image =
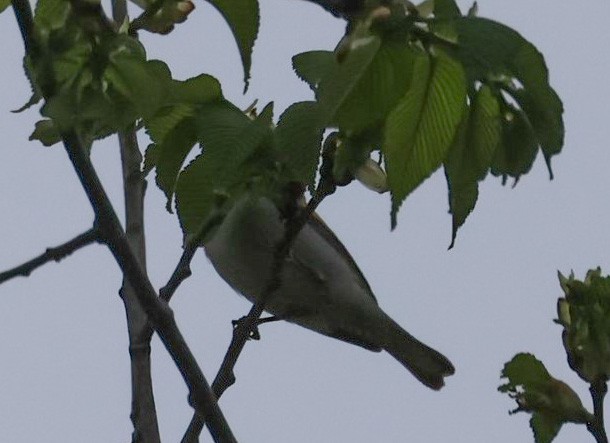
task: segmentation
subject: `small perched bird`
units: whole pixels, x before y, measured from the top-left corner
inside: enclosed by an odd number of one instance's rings
[[[309,329],[377,352],[386,350],[426,386],[438,390],[444,385],[444,377],[454,373],[454,367],[446,357],[422,343],[408,333],[380,308],[366,280],[347,250],[321,219],[314,214],[298,234],[285,261],[281,275],[281,286],[266,299],[265,310],[280,319],[294,323]],[[285,224],[276,206],[269,198],[248,195],[239,200],[228,213],[216,231],[203,241],[206,254],[222,278],[235,290],[255,304],[270,281],[276,246],[284,236]]]

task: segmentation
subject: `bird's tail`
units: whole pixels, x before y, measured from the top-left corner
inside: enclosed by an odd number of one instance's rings
[[[419,380],[427,386],[435,390],[439,390],[444,384],[444,377],[454,374],[455,370],[451,362],[443,355],[419,341],[408,333],[399,325],[388,317],[389,323],[388,337],[383,348],[405,367]]]

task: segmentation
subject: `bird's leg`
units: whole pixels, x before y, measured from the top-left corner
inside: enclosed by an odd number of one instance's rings
[[[265,323],[273,322],[283,320],[278,317],[274,316],[267,317],[258,319],[253,330],[252,330],[250,334],[249,339],[256,340],[260,340],[260,334],[258,330],[258,326]],[[232,324],[235,329],[246,319],[246,316],[236,320],[232,320]]]

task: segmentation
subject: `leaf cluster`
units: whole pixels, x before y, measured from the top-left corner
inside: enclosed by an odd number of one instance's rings
[[[564,133],[561,102],[548,82],[548,73],[542,56],[533,45],[512,29],[498,23],[471,15],[462,16],[454,1],[446,0],[423,4],[418,12],[378,7],[362,20],[352,25],[352,30],[340,43],[335,51],[311,51],[293,57],[294,70],[314,91],[322,126],[338,129],[343,148],[355,151],[338,159],[341,171],[348,170],[354,173],[373,150],[382,154],[392,197],[391,220],[394,227],[399,207],[409,194],[443,164],[449,192],[449,207],[453,220],[452,245],[457,231],[475,206],[478,195],[478,183],[490,172],[506,181],[510,176],[516,181],[530,170],[537,153],[541,149],[550,168],[550,158],[561,150]]]
[[[547,443],[553,440],[563,424],[569,422],[585,424],[598,441],[606,441],[603,426],[603,401],[610,372],[610,276],[601,276],[601,268],[588,271],[584,281],[577,280],[572,272],[568,278],[559,273],[559,281],[565,295],[558,299],[558,319],[555,321],[563,327],[562,338],[569,365],[585,382],[589,383],[595,409],[593,415],[584,408],[580,399],[573,389],[565,383],[551,377],[544,365],[531,354],[518,354],[505,365],[501,376],[508,381],[498,389],[516,400],[518,407],[514,412],[524,411],[533,414],[530,423],[537,443]]]
[[[291,105],[273,124],[272,104],[252,119],[224,98],[217,80],[205,74],[185,81],[174,80],[168,67],[161,61],[147,60],[144,48],[131,34],[139,28],[165,33],[186,17],[169,13],[169,0],[137,3],[146,10],[141,16],[117,30],[112,27],[99,5],[75,0],[39,0],[36,12],[36,29],[42,43],[39,56],[24,61],[35,92],[25,108],[39,101],[46,84],[59,85],[41,109],[46,119],[38,122],[32,137],[48,145],[59,141],[61,132],[74,129],[86,145],[135,123],[145,128],[152,142],[146,152],[145,171],[156,168],[156,181],[167,197],[170,211],[174,195],[182,228],[191,234],[218,201],[229,202],[245,190],[268,193],[280,200],[284,186],[293,181],[311,189],[319,172],[322,136],[327,129],[335,129],[332,168],[337,184],[347,184],[355,177],[370,182],[372,189],[391,192],[391,225],[396,226],[398,210],[406,198],[440,166],[444,166],[453,223],[451,246],[458,230],[476,205],[479,183],[488,173],[516,180],[529,171],[540,148],[549,166],[551,157],[560,151],[563,143],[562,103],[548,83],[548,74],[542,55],[517,32],[501,24],[474,16],[472,10],[464,17],[453,0],[426,1],[417,8],[396,3],[364,2],[357,13],[349,14],[348,32],[334,51],[310,51],[293,57],[294,71],[311,87],[316,99]],[[209,0],[227,21],[235,37],[244,66],[244,81],[247,89],[252,51],[259,24],[257,0]],[[379,152],[378,166],[370,159],[373,152]]]

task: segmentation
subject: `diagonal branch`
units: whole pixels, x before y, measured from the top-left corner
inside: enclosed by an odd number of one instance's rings
[[[153,390],[151,368],[151,351],[150,340],[142,337],[152,336],[152,330],[146,314],[139,303],[134,289],[124,277],[120,293],[125,307],[128,329],[131,370],[132,404],[130,417],[134,426],[132,442],[160,443],[160,438]],[[134,124],[128,129],[119,133],[119,141],[123,174],[123,182],[125,206],[126,234],[131,247],[143,269],[146,269],[146,247],[144,227],[144,199],[146,187],[146,182],[141,171],[141,165],[142,157],[138,146]]]
[[[205,377],[177,326],[172,312],[168,305],[159,299],[152,285],[133,252],[112,205],[80,140],[74,130],[61,133],[64,146],[76,173],[96,215],[100,234],[112,253],[123,274],[134,289],[137,299],[178,368],[189,389],[189,402],[208,419],[210,432],[215,442],[230,443],[236,441],[228,424]],[[13,0],[12,4],[28,55],[35,60],[42,54],[35,37],[32,12],[28,0]],[[43,95],[46,99],[53,96],[57,85],[52,77],[46,79],[41,86]]]
[[[99,241],[98,228],[94,227],[85,232],[62,244],[54,247],[47,248],[44,253],[18,266],[4,272],[0,273],[0,284],[19,276],[27,277],[37,268],[51,261],[58,262],[80,249],[91,244]]]
[[[283,238],[276,246],[272,268],[271,276],[258,300],[252,307],[247,316],[240,320],[234,330],[232,339],[219,370],[212,385],[213,391],[217,398],[221,397],[226,390],[235,383],[236,378],[234,372],[234,368],[247,340],[251,337],[259,323],[259,319],[267,301],[279,288],[281,284],[281,276],[286,259],[297,236],[323,199],[335,191],[335,186],[322,177],[321,181],[314,195],[306,207],[289,217],[286,222],[286,230]],[[205,423],[205,418],[195,412],[182,439],[182,443],[196,443]]]

